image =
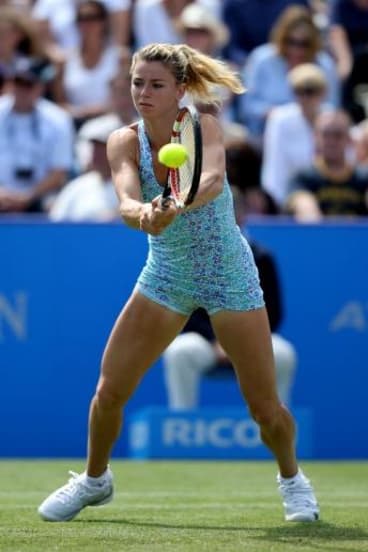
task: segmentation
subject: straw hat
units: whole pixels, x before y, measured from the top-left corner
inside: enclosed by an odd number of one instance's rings
[[[225,24],[210,11],[200,4],[191,3],[183,10],[177,21],[177,28],[180,33],[184,33],[186,29],[202,29],[208,31],[213,35],[215,43],[218,48],[225,46],[229,39],[229,32]]]

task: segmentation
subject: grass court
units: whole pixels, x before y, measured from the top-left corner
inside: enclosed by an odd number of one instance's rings
[[[65,523],[45,523],[37,516],[37,506],[50,492],[67,481],[68,470],[83,471],[83,462],[74,460],[38,461],[15,461],[1,460],[0,465],[0,552],[7,552],[114,552],[241,552],[368,552],[368,462],[302,462],[301,466],[313,482],[321,506],[322,520],[316,523],[307,524],[284,522],[282,505],[277,491],[275,466],[273,462],[183,462],[135,462],[115,460],[111,464],[115,477],[115,500],[108,505],[84,510],[74,521]]]

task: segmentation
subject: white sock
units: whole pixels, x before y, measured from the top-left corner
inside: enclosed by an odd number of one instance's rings
[[[289,483],[293,482],[295,479],[299,478],[302,474],[302,472],[300,468],[299,467],[297,473],[293,476],[289,478],[285,478],[280,475],[280,479],[282,482]]]
[[[98,486],[104,483],[107,469],[101,476],[96,477],[88,476],[86,473],[86,482],[90,485],[94,486]]]

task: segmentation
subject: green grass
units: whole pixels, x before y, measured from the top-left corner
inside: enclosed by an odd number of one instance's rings
[[[51,552],[55,551],[76,552],[142,552],[217,552],[296,552],[355,552],[368,551],[368,463],[349,462],[301,463],[304,470],[313,481],[322,508],[322,519],[318,524],[284,523],[281,502],[276,489],[275,466],[272,462],[140,462],[116,461],[112,463],[116,484],[116,496],[112,503],[103,507],[86,509],[74,521],[66,523],[48,523],[40,520],[36,510],[38,505],[48,493],[64,483],[68,469],[83,470],[82,461],[0,461],[0,552]]]

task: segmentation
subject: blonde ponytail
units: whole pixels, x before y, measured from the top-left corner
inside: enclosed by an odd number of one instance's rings
[[[137,51],[133,56],[132,65],[132,71],[138,60],[151,61],[157,61],[162,63],[169,68],[178,83],[184,83],[188,92],[195,100],[199,100],[204,103],[210,103],[217,102],[218,96],[215,89],[220,86],[224,87],[236,94],[242,94],[245,89],[237,73],[235,72],[224,62],[199,52],[185,44],[176,45],[159,43],[155,43],[146,46]]]

